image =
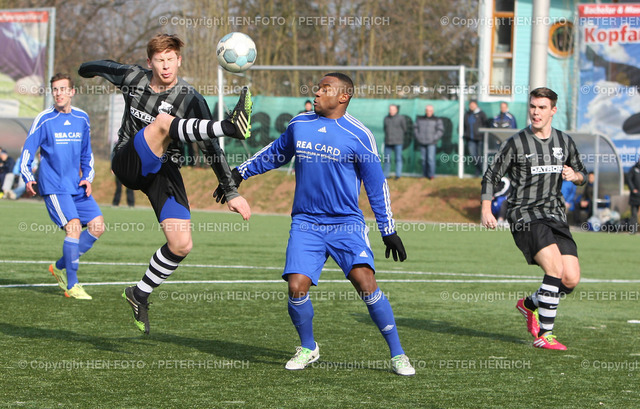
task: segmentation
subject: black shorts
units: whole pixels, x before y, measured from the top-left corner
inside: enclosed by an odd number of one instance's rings
[[[137,152],[144,140],[142,130],[132,138],[115,152],[112,161],[112,169],[115,175],[126,187],[136,190],[140,190],[146,194],[156,214],[158,222],[170,217],[189,219],[189,204],[183,180],[177,165],[169,160],[165,160],[165,155],[162,159],[149,155],[150,150],[141,154]],[[154,173],[143,173],[143,163],[148,172],[149,165],[153,167]],[[134,143],[136,138],[143,138],[138,143]],[[148,163],[155,160],[155,163]],[[144,141],[144,146],[148,147]],[[183,210],[179,205],[185,208]]]
[[[511,225],[511,231],[515,242],[517,246],[521,251],[530,265],[537,265],[534,256],[542,249],[553,244],[557,245],[562,255],[572,255],[578,257],[577,246],[571,235],[568,224],[552,219],[543,219],[525,223],[517,223]]]

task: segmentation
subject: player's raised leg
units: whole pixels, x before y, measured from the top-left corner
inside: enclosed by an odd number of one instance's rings
[[[319,359],[319,348],[314,338],[313,329],[313,322],[314,310],[309,295],[309,290],[312,283],[310,278],[301,274],[288,274],[287,278],[289,291],[288,310],[291,319],[297,331],[302,345],[296,348],[296,353],[287,363],[285,368],[289,370],[300,370]]]
[[[412,366],[401,345],[393,312],[390,303],[378,286],[372,269],[367,265],[356,265],[349,274],[348,278],[367,306],[370,316],[379,329],[389,347],[392,361],[392,367],[395,373],[399,375],[415,375],[415,370]]]
[[[222,121],[217,121],[193,118],[185,119],[179,118],[163,113],[159,114],[154,121],[144,129],[144,137],[151,151],[158,156],[162,156],[167,149],[171,141],[178,141],[186,143],[198,142],[210,139],[227,136],[243,140],[250,137],[250,122],[252,103],[249,90],[245,87],[242,91],[240,98],[230,117]]]

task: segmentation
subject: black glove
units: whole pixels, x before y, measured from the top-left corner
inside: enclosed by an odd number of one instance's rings
[[[398,261],[398,257],[402,263],[407,257],[405,249],[401,240],[397,233],[392,234],[387,236],[382,237],[384,243],[386,247],[385,256],[387,258],[389,258],[390,252],[393,256],[394,261]]]
[[[222,204],[226,203],[225,191],[220,183],[217,188],[214,190],[213,195],[217,203],[221,203]],[[243,180],[243,179],[239,172],[237,168],[233,168],[231,172],[231,177],[236,187],[238,188]]]

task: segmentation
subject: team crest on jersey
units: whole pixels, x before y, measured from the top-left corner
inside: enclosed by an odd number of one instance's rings
[[[158,109],[158,112],[161,113],[171,114],[171,113],[173,106],[165,101],[162,101]]]
[[[563,151],[561,147],[554,147],[553,146],[552,151],[553,156],[559,160],[563,160]]]

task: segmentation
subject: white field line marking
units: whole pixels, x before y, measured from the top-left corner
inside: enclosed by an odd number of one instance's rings
[[[377,282],[386,283],[478,283],[482,284],[491,283],[533,283],[539,282],[541,277],[471,273],[457,273],[435,272],[378,270],[377,273],[388,274],[432,275],[473,277],[496,278],[493,279],[377,279]],[[172,280],[164,283],[168,284],[260,284],[283,283],[282,279],[270,280],[258,279],[254,280]],[[198,264],[182,264],[181,267],[204,268],[239,269],[282,270],[282,267],[258,266],[233,266]],[[640,280],[612,279],[582,278],[581,282],[586,283],[640,283]],[[82,262],[87,265],[124,266],[148,266],[144,263],[100,262]],[[0,285],[1,288],[40,287],[56,286],[58,284],[42,283],[34,284],[12,284]],[[50,261],[16,260],[0,260],[0,263],[13,264],[51,264]],[[115,285],[132,285],[137,282],[97,282],[93,283],[82,283],[86,286]],[[324,283],[351,283],[346,280],[320,280]],[[341,271],[340,269],[330,268],[325,268],[324,271]]]
[[[494,274],[468,273],[429,272],[419,271],[376,270],[376,273],[395,274],[420,275],[464,276],[475,277],[482,277],[506,279],[506,278],[523,279],[539,279],[539,276],[504,275]],[[278,270],[282,271],[283,267],[263,266],[231,265],[199,264],[180,263],[180,268],[204,268],[227,269],[269,270]],[[148,266],[148,263],[120,262],[100,262],[84,261],[80,264],[89,265],[118,266]],[[48,265],[52,263],[51,261],[33,260],[0,260],[0,263],[15,264],[44,264]],[[323,271],[335,271],[340,272],[343,270],[336,268],[323,268]]]

